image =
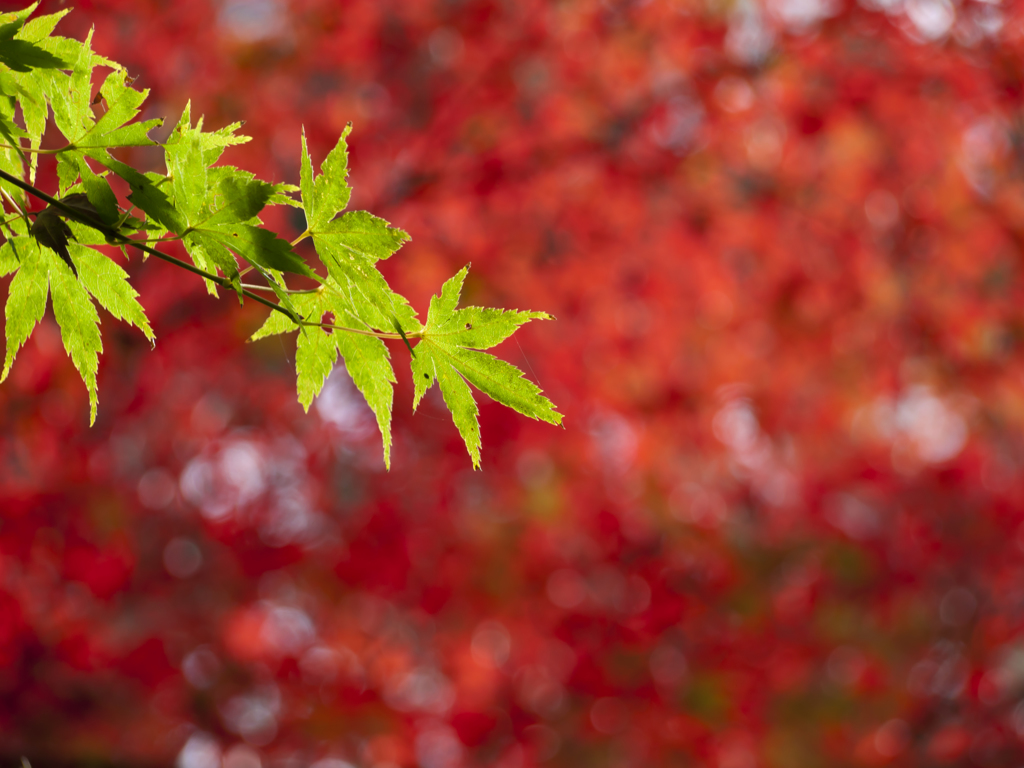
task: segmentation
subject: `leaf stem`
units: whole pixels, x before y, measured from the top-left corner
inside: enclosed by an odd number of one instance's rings
[[[311,327],[319,327],[334,330],[349,332],[384,339],[399,340],[403,338],[397,333],[389,333],[370,331],[358,329],[327,323],[308,321],[302,321],[300,325]],[[414,332],[405,335],[409,338],[418,338],[422,335],[418,332]]]
[[[306,238],[311,235],[308,229],[300,235],[297,238],[290,242],[290,245],[293,247]]]
[[[11,195],[4,189],[0,188],[0,194],[7,203],[14,208],[14,210],[18,213],[19,217],[24,219],[27,227],[31,225],[25,211]]]
[[[16,146],[4,144],[0,144],[0,149],[6,149],[19,151],[25,153],[47,155],[57,154],[65,150],[61,149],[57,150],[53,149],[35,149]]]
[[[273,287],[254,284],[241,283],[242,287],[252,290],[258,290],[277,293]],[[319,289],[279,289],[286,294],[310,294],[318,292]],[[240,275],[244,273],[240,271]]]
[[[176,235],[168,237],[151,238],[143,240],[136,240],[131,242],[140,243],[154,243],[173,242],[181,240],[181,236]]]
[[[21,207],[6,190],[0,188],[0,194],[7,203],[22,217],[26,216],[25,212]]]

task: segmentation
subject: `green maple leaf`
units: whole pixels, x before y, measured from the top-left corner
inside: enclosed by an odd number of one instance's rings
[[[86,290],[72,273],[70,267],[49,248],[42,248],[30,238],[18,237],[4,245],[17,253],[20,267],[11,282],[6,310],[7,326],[6,330],[7,350],[4,368],[0,380],[6,379],[18,351],[45,313],[48,292],[52,298],[54,312],[65,348],[86,385],[90,402],[90,424],[95,422],[97,403],[97,388],[98,354],[103,349],[99,331],[99,318]]]
[[[444,284],[441,295],[432,297],[421,340],[415,347],[411,365],[415,388],[414,410],[435,379],[476,468],[480,466],[480,437],[477,406],[467,381],[496,401],[524,415],[558,425],[562,418],[538,387],[528,380],[519,369],[481,350],[489,349],[512,335],[521,325],[534,319],[551,319],[547,313],[471,307],[456,310],[468,266]]]
[[[350,127],[344,132],[321,166],[320,176],[314,176],[311,157],[303,134],[300,176],[303,208],[307,222],[306,234],[312,237],[316,251],[340,291],[348,297],[361,326],[391,333],[396,323],[406,334],[420,329],[416,314],[405,298],[393,291],[375,266],[377,262],[388,258],[410,239],[407,233],[366,212],[355,211],[342,214],[350,199],[351,189],[347,183],[347,137]]]
[[[74,221],[66,222],[54,217],[68,255],[67,260],[30,231],[23,219],[15,219],[7,225],[15,236],[7,240],[0,249],[0,276],[14,273],[5,310],[7,349],[1,382],[7,377],[18,352],[43,316],[49,295],[65,347],[88,390],[90,402],[90,424],[96,417],[98,356],[102,349],[98,315],[92,302],[93,298],[113,316],[139,328],[152,343],[155,338],[151,327],[124,270],[104,254],[77,241],[104,242],[95,229]],[[75,193],[63,201],[88,216],[95,216],[95,210],[83,193]]]
[[[152,343],[155,337],[135,292],[127,282],[127,274],[109,258],[89,247],[70,241],[68,247],[77,270],[77,278],[70,267],[50,248],[40,246],[31,236],[18,236],[6,242],[0,250],[0,275],[16,272],[11,282],[6,310],[7,353],[0,381],[6,380],[18,352],[43,316],[49,294],[65,348],[88,390],[90,405],[90,425],[96,419],[98,356],[102,349],[98,314],[90,296],[115,317],[139,328]],[[83,230],[89,229],[74,223]]]
[[[298,336],[296,354],[297,387],[299,400],[307,411],[314,397],[319,394],[339,355],[343,358],[348,373],[375,415],[382,437],[385,466],[390,469],[391,427],[394,375],[387,348],[379,338],[340,330],[329,331],[320,327],[306,326]],[[333,315],[336,326],[356,321],[351,305],[331,282],[312,293],[292,295],[293,308],[308,322],[322,323],[328,315]],[[263,326],[252,336],[252,340],[295,330],[299,327],[282,313],[272,313]]]

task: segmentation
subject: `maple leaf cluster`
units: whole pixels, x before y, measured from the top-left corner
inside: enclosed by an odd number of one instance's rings
[[[316,177],[303,136],[301,186],[267,183],[233,166],[216,165],[227,147],[250,141],[236,132],[242,122],[204,133],[202,116],[193,127],[189,101],[173,131],[162,143],[146,136],[164,123],[161,118],[131,124],[149,93],[127,86],[124,67],[91,51],[91,30],[84,42],[51,34],[68,11],[30,18],[38,3],[3,17],[0,51],[3,110],[0,131],[14,143],[0,146],[2,195],[11,217],[0,222],[7,234],[1,250],[5,274],[14,273],[5,310],[7,353],[0,381],[7,377],[17,354],[44,315],[50,295],[62,340],[89,393],[90,425],[95,421],[98,403],[97,368],[102,345],[94,299],[116,316],[140,327],[153,342],[151,330],[122,269],[102,266],[105,254],[90,248],[74,250],[92,267],[88,278],[80,277],[70,241],[136,249],[204,277],[211,295],[219,285],[284,315],[289,322],[270,320],[253,338],[295,329],[303,333],[296,352],[299,399],[307,410],[341,352],[347,370],[376,413],[384,444],[384,464],[390,468],[390,422],[394,376],[382,338],[400,338],[414,357],[410,336],[424,344],[413,373],[420,388],[435,372],[476,468],[480,466],[478,411],[464,376],[496,400],[530,416],[558,425],[562,417],[519,370],[482,351],[509,337],[524,321],[550,317],[544,313],[462,310],[478,322],[476,332],[449,344],[452,328],[432,317],[423,327],[405,298],[393,291],[374,263],[393,254],[409,236],[365,211],[343,213],[351,197],[347,177],[347,126]],[[306,227],[291,244],[264,226],[258,215],[270,204],[302,208]],[[141,172],[115,157],[114,150],[161,145],[164,151],[165,173]],[[40,155],[56,161],[60,200],[33,186]],[[310,237],[327,275],[322,278],[293,248]],[[51,112],[64,144],[43,149],[42,142]],[[289,288],[284,273],[313,279],[319,288]],[[460,291],[442,293],[445,321],[455,311]],[[114,70],[92,98],[94,72],[98,65]],[[155,247],[182,244],[194,266]],[[267,284],[241,283],[242,276],[254,270]],[[25,193],[48,204],[42,211],[31,211]],[[367,337],[355,345],[338,338],[352,334]],[[322,322],[328,310],[347,325]],[[124,189],[125,205],[120,205],[112,182]],[[275,294],[278,304],[258,294],[259,290]],[[19,111],[24,127],[13,121]],[[69,221],[84,229],[77,235]],[[301,202],[288,196],[300,191]],[[131,216],[136,209],[147,219]]]
[[[395,376],[390,471],[381,462],[379,391],[321,360],[406,351],[399,337],[345,347],[314,328],[287,336],[284,313],[251,344],[267,310],[211,298],[200,280],[153,260],[125,264],[158,345],[107,320],[112,309],[94,292],[107,344],[95,375],[103,397],[94,428],[85,426],[86,392],[63,349],[56,303],[21,349],[0,397],[0,754],[41,767],[100,761],[193,768],[572,765],[849,766],[1018,765],[1023,758],[1024,378],[1021,265],[1024,207],[1021,5],[962,0],[827,2],[353,2],[263,0],[90,2],[62,21],[62,32],[121,62],[160,108],[140,120],[192,107],[214,128],[245,120],[251,143],[231,147],[230,162],[276,184],[317,185],[306,156],[327,157],[350,120],[351,206],[384,217],[414,238],[378,270],[439,333],[432,348],[417,342],[413,381]],[[565,413],[565,430],[524,419],[485,398],[467,404],[458,389],[511,377],[504,364],[521,368]],[[528,325],[497,350],[502,360],[475,367],[476,355],[529,317],[508,313],[486,333],[466,305],[542,307],[558,320]],[[317,212],[278,205],[260,216],[288,242],[303,234]],[[344,310],[315,293],[295,296],[300,310],[335,323]],[[160,148],[118,150],[144,173],[163,171]],[[58,188],[61,165],[43,155],[36,183]],[[0,31],[0,62],[15,72],[23,62]],[[328,225],[294,247],[305,258],[330,234]],[[480,441],[483,472],[472,472],[465,451]],[[49,275],[74,276],[54,254]],[[87,270],[67,243],[86,291]]]

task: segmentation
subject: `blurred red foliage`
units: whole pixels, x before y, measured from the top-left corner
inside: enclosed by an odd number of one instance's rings
[[[288,342],[245,343],[264,311],[206,297],[202,284],[159,263],[129,265],[160,340],[152,352],[142,337],[106,321],[97,427],[86,429],[85,393],[47,320],[0,390],[0,753],[8,763],[170,765],[186,768],[599,765],[816,766],[1017,766],[1024,758],[1024,481],[1024,292],[1020,278],[1024,237],[1024,12],[1013,0],[832,0],[585,2],[246,0],[82,1],[60,29],[78,36],[95,24],[95,45],[153,88],[148,116],[176,116],[188,98],[211,126],[244,119],[254,140],[227,159],[271,179],[296,181],[302,125],[319,159],[352,119],[353,205],[386,217],[415,238],[386,268],[421,311],[444,279],[472,260],[467,302],[551,311],[559,321],[525,329],[503,353],[537,380],[567,416],[565,431],[529,422],[493,404],[483,404],[484,472],[474,473],[444,409],[429,400],[412,419],[407,376],[398,384],[394,470],[384,473],[373,422],[342,373],[335,374],[308,416],[295,401]],[[271,225],[292,233],[302,225],[282,213]],[[159,151],[131,157],[157,167]]]

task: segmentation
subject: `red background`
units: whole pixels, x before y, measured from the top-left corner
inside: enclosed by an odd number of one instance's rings
[[[294,399],[293,340],[245,343],[266,312],[206,296],[201,283],[157,261],[128,265],[159,339],[155,348],[105,315],[98,421],[88,429],[85,391],[47,318],[0,389],[0,751],[9,765],[171,765],[189,768],[396,766],[678,766],[1019,765],[1024,718],[1022,507],[1024,148],[1021,75],[1024,19],[1016,3],[778,0],[766,5],[705,2],[332,2],[320,0],[81,2],[57,31],[79,37],[95,24],[95,49],[123,63],[151,93],[147,117],[177,117],[188,98],[213,128],[241,118],[253,140],[224,159],[273,180],[296,182],[302,126],[318,163],[350,120],[353,205],[385,217],[414,238],[384,269],[421,312],[445,279],[471,260],[466,303],[547,310],[559,320],[528,326],[497,351],[537,381],[566,415],[565,430],[531,422],[489,402],[482,405],[483,472],[475,473],[445,409],[431,396],[413,418],[404,347],[392,346],[398,377],[393,471],[384,473],[374,425],[342,373],[307,416]],[[283,212],[266,220],[292,237],[303,223]],[[159,168],[159,150],[134,153],[136,165]]]

